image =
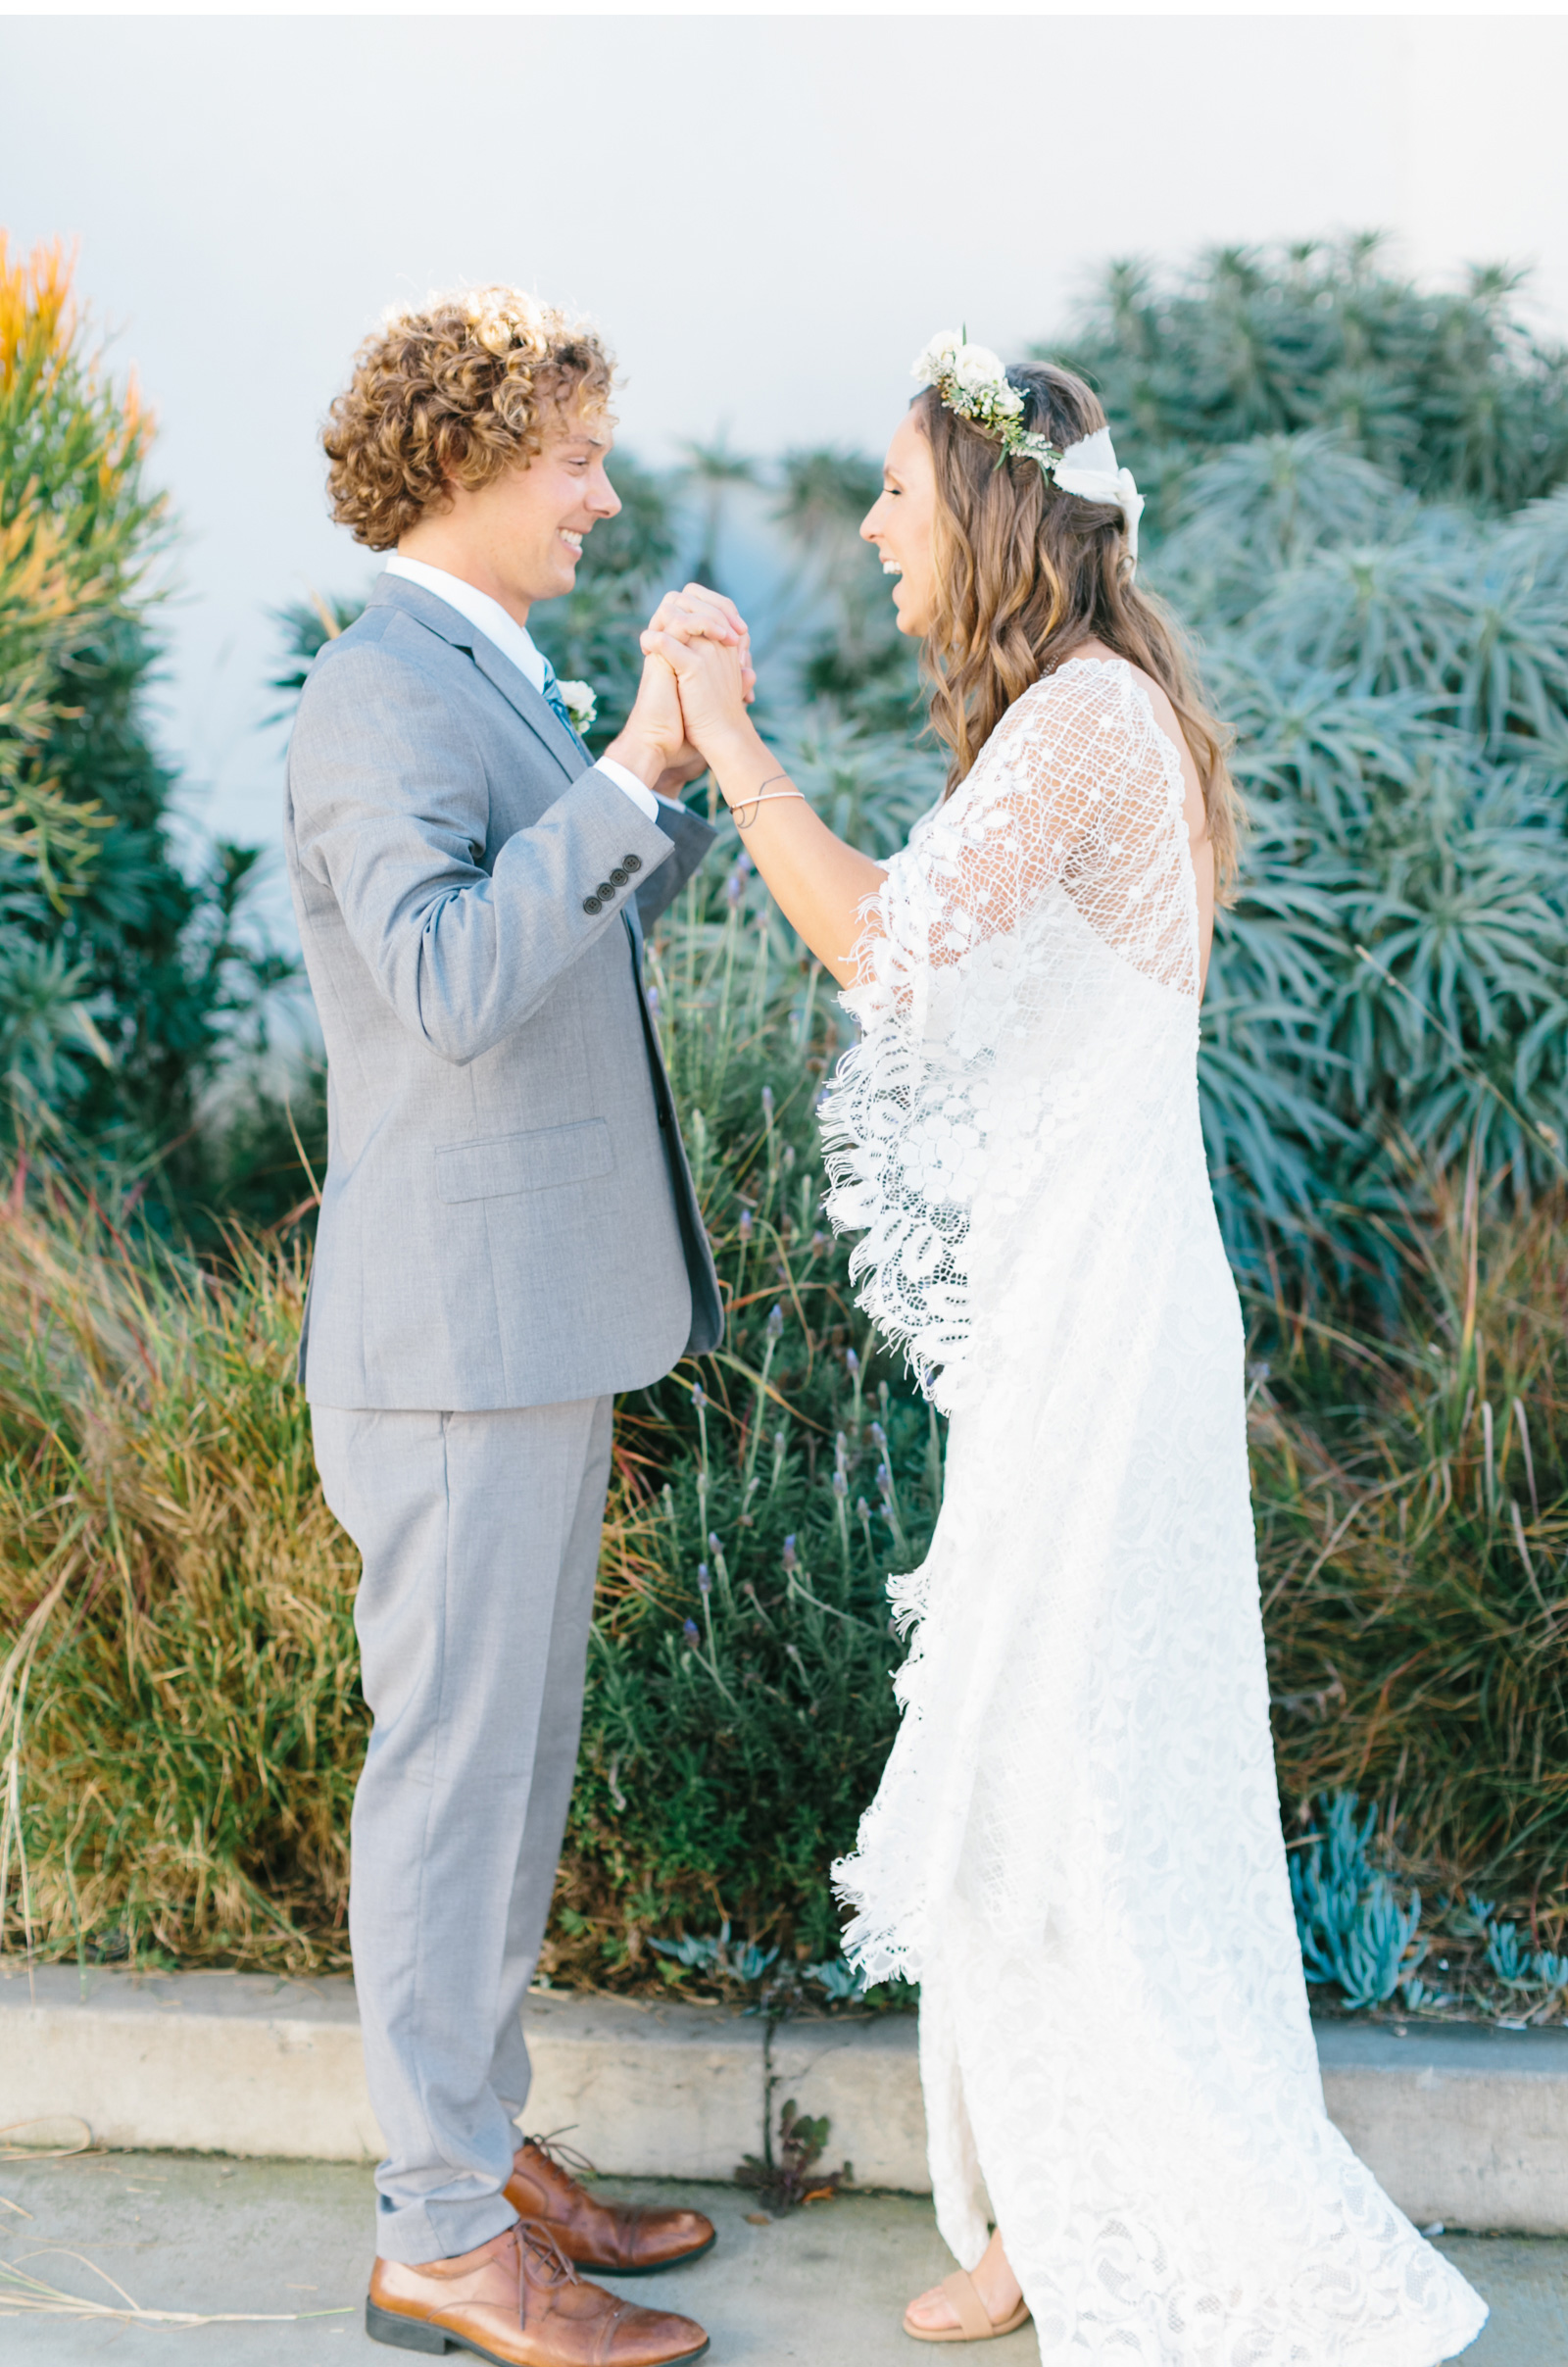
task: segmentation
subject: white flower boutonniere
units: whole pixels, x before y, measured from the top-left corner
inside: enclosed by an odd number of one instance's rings
[[[558,689],[570,717],[573,728],[581,735],[586,734],[596,719],[597,708],[596,693],[587,682],[579,680],[559,680]]]

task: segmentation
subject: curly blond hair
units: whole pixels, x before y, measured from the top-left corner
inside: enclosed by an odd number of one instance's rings
[[[508,286],[432,296],[421,308],[394,308],[357,352],[351,383],[332,405],[321,440],[329,460],[328,488],[332,516],[372,551],[387,550],[427,512],[449,506],[453,484],[476,490],[507,468],[537,457],[552,414],[578,407],[607,412],[614,367],[593,326]]]

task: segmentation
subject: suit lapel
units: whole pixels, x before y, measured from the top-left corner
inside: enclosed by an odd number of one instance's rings
[[[464,650],[566,772],[567,779],[575,779],[593,761],[578,737],[559,717],[544,697],[487,636],[442,599],[407,578],[383,574],[377,581],[368,606],[394,605],[456,649]]]
[[[560,764],[571,781],[592,765],[592,756],[575,732],[564,723],[544,697],[487,636],[442,599],[405,577],[381,575],[368,605],[395,605],[454,647],[464,650]],[[621,909],[637,979],[642,979],[643,938],[640,915],[634,897]]]
[[[539,690],[482,633],[471,629],[466,645],[476,665],[564,765],[573,779],[593,762],[580,740],[561,719]]]

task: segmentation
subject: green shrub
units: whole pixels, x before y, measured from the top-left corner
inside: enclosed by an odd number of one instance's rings
[[[666,1053],[730,1313],[721,1353],[619,1408],[623,1518],[636,1517],[639,1570],[616,1585],[595,1634],[585,1734],[553,1962],[590,1971],[638,1961],[645,1940],[691,1918],[704,1931],[730,1915],[743,1930],[819,1956],[833,1946],[838,1921],[824,1879],[874,1790],[895,1725],[890,1677],[899,1655],[883,1592],[887,1571],[921,1557],[941,1496],[941,1448],[935,1418],[875,1345],[848,1293],[845,1245],[820,1230],[821,1172],[813,1105],[838,1036],[825,983],[738,861],[727,879],[692,886],[651,962]]]
[[[69,1138],[132,1170],[189,1135],[200,1092],[215,1071],[229,1031],[280,965],[246,950],[240,917],[256,853],[220,844],[194,883],[177,866],[168,833],[172,776],[153,754],[141,711],[157,650],[148,621],[157,597],[152,575],[169,547],[166,503],[143,483],[153,425],[133,388],[115,384],[72,303],[69,269],[58,246],[14,259],[0,232],[0,1053],[11,1130]],[[195,1174],[188,1141],[159,1179],[162,1197],[172,1200]]]
[[[1231,1254],[1253,1268],[1273,1242],[1293,1244],[1297,1257],[1379,1257],[1370,1218],[1396,1206],[1397,1145],[1408,1142],[1435,1167],[1450,1166],[1479,1138],[1487,1169],[1521,1206],[1562,1177],[1568,1100],[1568,494],[1496,524],[1417,506],[1370,468],[1310,434],[1237,448],[1194,471],[1183,524],[1162,549],[1157,578],[1205,628],[1209,688],[1238,734],[1234,764],[1253,814],[1238,907],[1220,919],[1205,1012],[1201,1074],[1211,1165]]]
[[[14,1743],[22,1771],[20,1814],[9,1821],[11,1943],[24,1920],[45,1951],[163,1948],[186,1961],[341,1962],[348,1804],[365,1738],[350,1609],[356,1558],[322,1506],[311,1465],[308,1413],[289,1376],[302,1289],[298,1261],[275,1244],[232,1235],[226,1271],[213,1279],[51,1183],[29,1196],[22,1181],[0,1226],[0,1758]],[[558,1967],[602,1977],[642,1964],[645,1939],[723,1914],[820,1956],[836,1929],[824,1875],[872,1791],[892,1731],[894,1643],[880,1588],[889,1566],[922,1553],[941,1482],[935,1426],[900,1373],[878,1363],[845,1288],[846,1246],[822,1237],[812,1103],[838,1033],[821,982],[739,870],[689,888],[652,954],[672,1070],[732,1315],[721,1355],[622,1405],[583,1749],[555,1944]]]
[[[1352,435],[1331,375],[1369,305],[1378,370],[1396,370],[1400,306],[1353,253],[1310,259],[1249,327],[1229,266],[1135,329],[1153,357],[1137,405],[1106,383],[1125,455],[1157,491],[1150,568],[1195,622],[1255,817],[1240,906],[1219,927],[1200,1062],[1205,1120],[1227,1238],[1251,1279],[1254,1473],[1283,1797],[1294,1835],[1336,1794],[1377,1803],[1377,1844],[1351,1904],[1386,1902],[1377,1870],[1413,1878],[1472,2002],[1559,1954],[1568,1923],[1568,1748],[1559,1671],[1568,1478],[1563,1352],[1568,736],[1568,523],[1551,384],[1494,290],[1436,304],[1402,441]],[[894,1724],[883,1573],[919,1557],[940,1499],[940,1438],[850,1301],[844,1245],[822,1237],[812,1106],[840,1036],[832,993],[736,857],[687,891],[651,952],[662,1027],[731,1312],[724,1353],[621,1405],[580,1771],[547,1964],[553,1978],[662,1984],[833,1949],[826,1869],[871,1793]],[[288,1365],[300,1280],[290,1255],[237,1233],[217,1282],[37,1175],[20,1178],[0,1237],[0,1748],[18,1751],[0,1893],[13,1945],[24,1904],[38,1946],[296,1965],[342,1961],[347,1801],[364,1741],[350,1620],[353,1556],[320,1506]],[[833,826],[879,854],[899,844],[943,768],[911,736],[909,649],[888,636],[884,584],[855,537],[867,466],[844,454],[793,454],[779,474],[780,518],[798,548],[793,639],[769,726]],[[0,556],[0,764],[26,893],[90,899],[102,832],[79,802],[48,807],[42,763],[74,591],[37,508]],[[558,667],[595,681],[608,733],[631,697],[634,628],[671,570],[676,519],[669,484],[622,471],[628,515],[591,541],[579,591],[538,619]],[[235,1163],[258,1220],[299,1201],[282,1113],[256,1107]],[[1231,359],[1285,321],[1258,378],[1266,393],[1298,339],[1295,408],[1252,412]],[[1529,466],[1509,475],[1463,423],[1487,400],[1528,424]],[[67,983],[39,1025],[90,1085],[96,1064]],[[353,610],[296,616],[294,673]],[[1389,1980],[1392,1923],[1355,1976],[1369,1995]],[[732,1923],[734,1948],[653,1948]],[[1166,431],[1191,400],[1204,427],[1176,450]],[[299,1110],[307,1153],[318,1156],[319,1103]]]
[[[579,1775],[546,1968],[554,1979],[663,1984],[705,1978],[648,1945],[721,1924],[791,1960],[831,1955],[836,1922],[825,1876],[873,1789],[894,1723],[883,1574],[919,1558],[940,1498],[940,1443],[928,1411],[879,1358],[845,1290],[844,1245],[821,1236],[812,1104],[837,1035],[830,1001],[739,866],[686,895],[653,951],[662,1028],[732,1314],[722,1354],[621,1405]],[[0,1227],[0,1751],[19,1744],[21,1822],[10,1827],[9,1940],[22,1936],[18,1842],[26,1844],[33,1939],[48,1953],[159,1948],[189,1962],[341,1963],[348,1801],[365,1737],[350,1615],[355,1560],[315,1489],[306,1412],[289,1377],[301,1275],[277,1246],[235,1244],[228,1275],[215,1282],[61,1194],[34,1187]],[[1254,1305],[1252,1453],[1282,1789],[1292,1831],[1323,1793],[1358,1789],[1423,1892],[1430,1930],[1468,1888],[1512,1901],[1535,1949],[1560,1948],[1568,1914],[1568,1762],[1558,1639],[1568,1504],[1562,1203],[1490,1216],[1476,1176],[1467,1199],[1423,1181],[1438,1227],[1390,1226],[1404,1264],[1403,1322],[1369,1335],[1299,1301]]]
[[[1254,1274],[1280,1253],[1323,1285],[1375,1271],[1385,1310],[1398,1286],[1376,1220],[1400,1207],[1402,1145],[1441,1170],[1481,1141],[1487,1173],[1521,1207],[1562,1178],[1568,1120],[1568,382],[1561,354],[1529,333],[1509,273],[1477,271],[1461,293],[1433,294],[1385,271],[1374,238],[1215,254],[1170,284],[1137,266],[1114,266],[1066,341],[1051,348],[1100,385],[1120,452],[1150,495],[1148,574],[1198,636],[1212,703],[1236,731],[1235,769],[1253,813],[1239,905],[1217,927],[1200,1069],[1211,1168],[1230,1254]]]
[[[1067,339],[1040,349],[1079,370],[1101,390],[1118,447],[1125,444],[1152,505],[1148,526],[1156,536],[1167,518],[1166,503],[1196,459],[1254,438],[1321,429],[1424,498],[1511,512],[1568,475],[1568,377],[1563,351],[1532,333],[1517,304],[1523,275],[1499,267],[1476,267],[1456,293],[1426,289],[1383,268],[1384,240],[1366,233],[1344,239],[1212,250],[1184,273],[1163,276],[1145,263],[1121,262],[1108,269]]]

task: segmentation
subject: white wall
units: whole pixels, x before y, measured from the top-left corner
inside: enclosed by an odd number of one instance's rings
[[[1180,258],[1199,245],[1379,224],[1397,232],[1404,260],[1443,279],[1471,258],[1536,262],[1544,313],[1568,317],[1568,225],[1559,119],[1568,77],[1568,24],[1553,18],[0,18],[0,222],[23,243],[60,231],[81,239],[80,282],[163,420],[158,463],[186,525],[166,727],[211,825],[258,841],[275,833],[278,739],[257,733],[273,648],[266,610],[308,587],[356,587],[373,564],[324,519],[315,430],[356,341],[387,300],[464,278],[512,278],[598,316],[626,368],[621,437],[651,458],[724,421],[746,449],[834,438],[879,444],[906,397],[908,360],[933,328],[956,321],[1003,349],[1050,332],[1097,263],[1131,250]]]

